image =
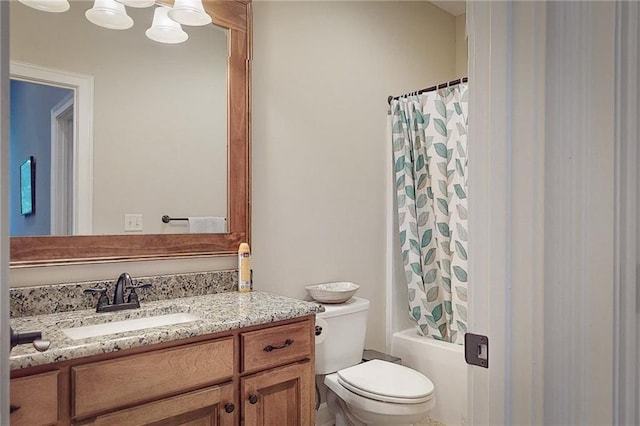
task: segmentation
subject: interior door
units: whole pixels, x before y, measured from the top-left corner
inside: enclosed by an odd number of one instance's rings
[[[470,331],[489,337],[489,368],[470,367],[470,424],[612,424],[614,417],[614,313],[614,207],[614,143],[617,121],[615,115],[616,2],[468,2],[470,57],[470,137],[469,179],[470,275],[474,283],[470,288]]]
[[[469,83],[470,87],[469,124],[469,196],[469,265],[471,281],[469,288],[469,332],[488,337],[488,368],[469,366],[469,424],[479,425],[508,424],[533,424],[541,422],[542,408],[542,350],[543,328],[537,320],[542,318],[544,235],[542,226],[544,215],[544,149],[544,114],[539,111],[544,105],[545,47],[544,32],[546,15],[544,2],[467,2],[467,27],[469,47]]]

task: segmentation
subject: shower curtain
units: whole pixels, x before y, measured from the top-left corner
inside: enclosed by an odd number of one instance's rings
[[[417,324],[421,334],[445,341],[462,344],[467,327],[467,240],[467,139],[468,83],[461,84],[439,90],[392,100],[390,105],[392,118],[392,139],[400,242],[409,296],[409,315]]]

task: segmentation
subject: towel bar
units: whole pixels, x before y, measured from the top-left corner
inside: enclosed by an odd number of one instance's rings
[[[188,218],[171,218],[171,217],[167,215],[163,215],[162,218],[162,222],[167,223],[168,223],[171,221],[188,221]]]

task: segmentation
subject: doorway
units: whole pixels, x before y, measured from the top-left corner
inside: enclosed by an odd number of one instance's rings
[[[50,196],[50,212],[47,216],[48,232],[28,235],[91,235],[93,231],[93,102],[94,89],[92,77],[15,61],[10,61],[10,77],[12,81],[68,90],[67,95],[59,100],[50,110],[48,126],[51,136],[51,147],[48,154],[51,165],[46,193]]]
[[[66,212],[72,212],[74,207],[66,208],[72,201],[72,180],[68,178],[73,168],[73,130],[74,120],[73,113],[74,91],[70,89],[32,82],[12,79],[10,85],[11,89],[10,102],[11,111],[10,124],[10,178],[12,183],[9,188],[10,197],[9,216],[11,236],[46,235],[59,235],[73,229],[72,217]],[[24,185],[19,177],[24,158],[33,159],[33,169],[31,197],[35,207],[26,214],[21,207]]]

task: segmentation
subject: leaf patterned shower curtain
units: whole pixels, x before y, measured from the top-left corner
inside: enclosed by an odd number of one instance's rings
[[[400,244],[409,294],[409,313],[423,335],[446,341],[462,344],[467,327],[467,239],[467,138],[468,84],[463,83],[451,87],[391,101],[393,154],[394,158]]]

